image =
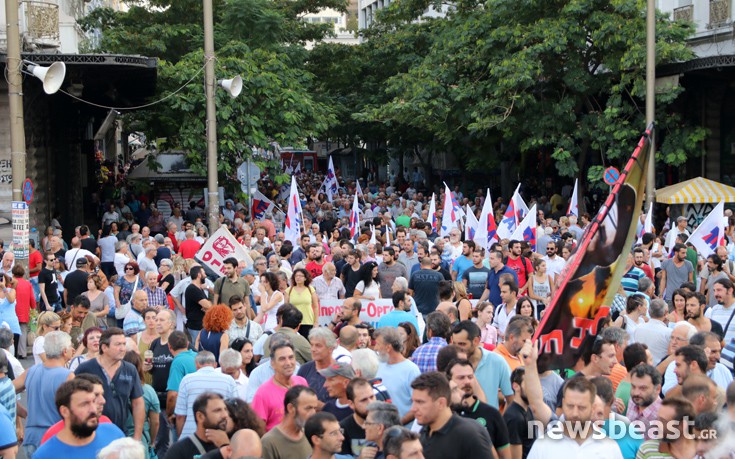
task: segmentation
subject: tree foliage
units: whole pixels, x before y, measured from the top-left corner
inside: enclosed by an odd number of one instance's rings
[[[308,138],[323,132],[336,121],[332,107],[312,97],[313,75],[303,68],[307,53],[304,46],[307,41],[321,39],[331,31],[329,24],[310,24],[299,19],[302,14],[326,7],[341,10],[347,8],[344,0],[214,0],[215,24],[216,76],[221,79],[241,75],[244,82],[243,93],[234,100],[223,91],[216,91],[218,152],[219,158],[217,166],[221,176],[233,176],[237,167],[255,147],[267,147],[273,142],[289,145],[301,145]],[[151,138],[165,138],[168,148],[185,149],[194,169],[203,173],[206,169],[205,94],[203,84],[203,17],[201,0],[134,0],[129,11],[122,13],[103,8],[94,11],[81,23],[86,30],[97,29],[103,33],[96,52],[151,55],[159,58],[158,99],[177,91],[174,96],[150,108],[128,115],[127,125],[134,129],[143,131]]]
[[[449,7],[438,0],[396,0],[378,16],[378,23],[367,32],[368,41],[354,53],[371,67],[364,78],[375,81],[370,92],[363,92],[364,103],[350,106],[357,109],[351,121],[340,117],[342,127],[355,122],[382,126],[389,141],[408,137],[419,151],[444,150],[456,156],[465,169],[491,166],[499,160],[519,161],[522,155],[551,155],[559,175],[587,177],[588,166],[620,161],[630,153],[645,124],[645,0],[460,0]],[[691,124],[670,109],[683,88],[670,88],[656,95],[658,131],[663,136],[657,160],[674,165],[681,165],[688,157],[699,154],[706,131]],[[694,31],[690,23],[672,22],[661,14],[657,19],[657,64],[683,61],[694,57],[684,41]],[[445,19],[419,18],[429,8],[448,10]],[[384,56],[390,54],[392,61],[386,70]],[[595,167],[595,180],[602,178]]]

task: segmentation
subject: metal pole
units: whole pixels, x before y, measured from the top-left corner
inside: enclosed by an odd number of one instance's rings
[[[646,28],[647,32],[646,41],[646,126],[655,121],[655,108],[656,50],[655,29],[656,31],[655,0],[647,0]],[[655,198],[655,130],[651,134],[649,153],[649,158],[646,177],[646,208],[648,208]]]
[[[205,77],[206,111],[207,151],[208,202],[209,204],[208,213],[209,231],[212,235],[219,227],[218,183],[217,162],[217,145],[215,95],[214,93],[216,84],[214,66],[213,11],[212,0],[203,0],[204,38]]]
[[[7,46],[6,73],[8,85],[10,130],[12,180],[12,201],[23,201],[22,192],[22,186],[26,176],[26,152],[24,126],[23,95],[22,90],[22,76],[21,71],[22,67],[19,22],[19,6],[17,0],[6,0],[5,4],[7,24],[6,26]],[[23,247],[28,247],[28,239],[20,242]]]
[[[251,220],[253,220],[254,216],[252,214],[252,200],[251,181],[250,174],[251,162],[249,157],[246,162],[247,164],[247,185],[248,193],[247,191],[248,203],[248,212],[251,216]]]

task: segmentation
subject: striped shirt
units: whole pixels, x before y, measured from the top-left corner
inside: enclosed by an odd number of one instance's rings
[[[216,371],[214,367],[208,366],[204,366],[194,373],[186,375],[182,380],[179,386],[178,395],[174,412],[178,416],[186,416],[186,420],[179,438],[183,438],[193,434],[196,430],[196,425],[195,416],[193,412],[193,405],[198,396],[205,392],[214,392],[219,394],[226,399],[238,397],[238,392],[234,379],[230,376]]]
[[[132,308],[129,313],[125,316],[123,324],[123,329],[125,336],[129,337],[137,334],[146,330],[146,327],[144,319],[141,313],[136,310]]]
[[[730,318],[735,310],[735,304],[725,307],[724,305],[718,304],[710,308],[705,313],[705,317],[717,322],[722,326],[725,335],[724,338],[725,343],[729,343],[735,336],[735,318],[730,322]],[[728,324],[728,320],[730,323],[727,330],[724,329]]]
[[[12,382],[7,376],[0,379],[0,404],[6,408],[12,420],[16,420],[17,404],[16,393]]]

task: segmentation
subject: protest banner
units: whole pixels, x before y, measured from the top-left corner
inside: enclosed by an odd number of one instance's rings
[[[252,259],[225,226],[222,226],[208,239],[196,255],[197,259],[221,277],[225,275],[223,266],[223,262],[226,258],[233,257],[239,261],[245,260],[249,267],[252,265]]]

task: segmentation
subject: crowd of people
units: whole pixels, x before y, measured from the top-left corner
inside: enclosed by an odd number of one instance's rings
[[[485,250],[454,227],[444,239],[429,222],[427,198],[412,185],[365,186],[361,221],[368,223],[356,239],[349,236],[350,183],[330,202],[318,190],[319,180],[303,177],[303,232],[297,241],[285,241],[281,219],[269,212],[263,220],[251,219],[245,206],[228,199],[220,218],[249,256],[223,260],[223,277],[216,277],[196,255],[208,238],[203,212],[194,202],[165,219],[152,204],[133,196],[104,210],[96,236],[86,224],[75,228],[68,245],[59,227],[52,226],[32,248],[27,271],[6,251],[0,272],[0,457],[15,458],[20,446],[28,459],[58,457],[151,458],[391,458],[556,458],[568,453],[603,458],[734,458],[735,386],[726,347],[735,337],[733,247],[720,247],[705,259],[686,244],[686,221],[667,222],[661,234],[645,233],[628,256],[625,275],[606,322],[575,367],[552,371],[538,366],[538,345],[531,340],[561,284],[562,275],[591,218],[564,214],[564,198],[538,199],[538,239],[534,248],[524,241],[500,240]],[[382,300],[393,307],[373,320],[366,320],[366,307]],[[457,190],[457,198],[479,214],[485,193],[465,197]],[[330,315],[320,306],[337,302],[340,306]],[[495,203],[499,221],[505,208],[501,199]],[[26,392],[25,407],[15,394]],[[277,187],[269,192],[277,202]]]

